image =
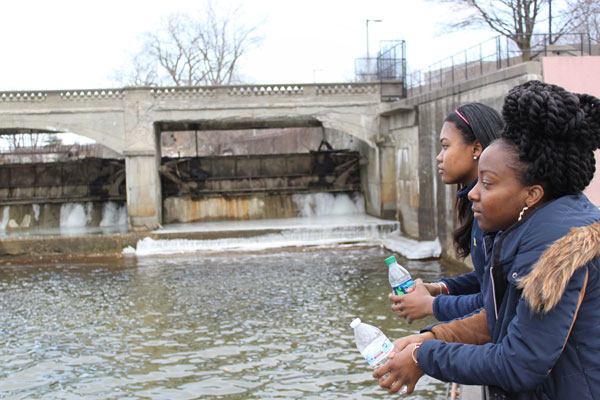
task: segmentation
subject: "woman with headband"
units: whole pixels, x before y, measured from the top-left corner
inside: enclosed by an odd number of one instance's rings
[[[464,260],[470,253],[474,271],[452,278],[443,278],[440,282],[424,284],[418,279],[414,292],[402,296],[390,295],[390,299],[394,304],[391,309],[398,312],[399,317],[408,319],[408,323],[432,314],[441,322],[464,316],[484,306],[480,292],[484,262],[484,253],[482,245],[483,233],[474,219],[467,193],[477,184],[478,160],[483,150],[495,139],[499,137],[503,124],[500,114],[492,108],[480,103],[469,103],[459,107],[448,115],[444,121],[440,134],[441,150],[436,159],[443,184],[458,184],[456,207],[460,226],[452,234],[455,250],[458,257]],[[453,296],[439,296],[443,294]]]

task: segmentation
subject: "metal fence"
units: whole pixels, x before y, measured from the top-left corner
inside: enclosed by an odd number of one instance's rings
[[[406,97],[406,71],[405,40],[394,40],[392,41],[381,41],[377,57],[373,58],[360,58],[355,60],[355,78],[357,82],[398,81],[403,84],[394,86],[394,91],[389,93],[382,93],[381,97],[382,101],[391,101]]]
[[[524,53],[511,39],[501,36],[497,36],[421,69],[407,74],[406,79],[406,96],[413,96],[451,85],[529,60],[535,60],[545,56],[553,56],[568,55],[572,56],[593,55],[600,55],[600,44],[592,39],[588,33],[569,33],[554,37],[552,42],[547,34],[534,34],[531,38],[531,49]]]
[[[357,81],[363,81],[400,80],[404,80],[406,73],[405,40],[395,40],[391,41],[380,41],[380,49],[377,56],[373,58],[359,58],[355,60],[355,77]]]

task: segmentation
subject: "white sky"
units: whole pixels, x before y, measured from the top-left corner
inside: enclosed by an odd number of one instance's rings
[[[443,5],[422,0],[247,0],[243,4],[244,16],[253,21],[264,21],[258,29],[264,37],[262,47],[247,54],[241,62],[241,71],[250,82],[262,84],[283,83],[338,82],[352,80],[354,73],[354,59],[366,56],[366,19],[382,19],[381,23],[369,22],[369,49],[372,57],[376,54],[381,40],[406,40],[408,68],[421,68],[497,35],[486,31],[437,35],[440,21],[453,17]],[[0,12],[3,20],[0,24],[0,91],[105,88],[119,86],[113,81],[114,71],[126,65],[141,43],[140,34],[160,25],[162,18],[175,11],[191,12],[201,7],[202,0],[105,0],[101,1],[79,0],[20,0],[3,2]],[[217,7],[235,0],[216,0]]]

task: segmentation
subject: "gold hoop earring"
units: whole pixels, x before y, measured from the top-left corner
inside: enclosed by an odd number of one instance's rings
[[[529,209],[528,205],[527,207],[526,205],[521,211],[518,218],[518,221],[521,221],[524,215],[525,211]]]

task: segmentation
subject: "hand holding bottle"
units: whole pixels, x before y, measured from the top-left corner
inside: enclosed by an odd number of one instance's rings
[[[392,359],[374,371],[373,377],[379,380],[380,386],[387,389],[389,393],[395,393],[400,391],[401,394],[410,394],[414,391],[416,383],[424,374],[415,360],[420,343],[411,343],[398,353],[393,355]]]
[[[355,318],[350,325],[354,330],[355,340],[357,348],[372,368],[376,368],[384,364],[389,360],[388,356],[393,350],[393,345],[387,337],[379,328],[362,322],[359,318]]]
[[[411,293],[400,295],[390,294],[389,300],[394,303],[392,306],[392,310],[397,311],[400,318],[405,318],[410,323],[415,320],[423,318],[429,315],[433,315],[433,304],[434,298],[424,284],[421,279],[417,279],[414,285],[414,289]]]
[[[388,278],[394,294],[399,295],[403,295],[412,292],[414,288],[414,282],[411,277],[410,273],[403,267],[398,263],[394,255],[389,257],[384,260],[388,266]]]

